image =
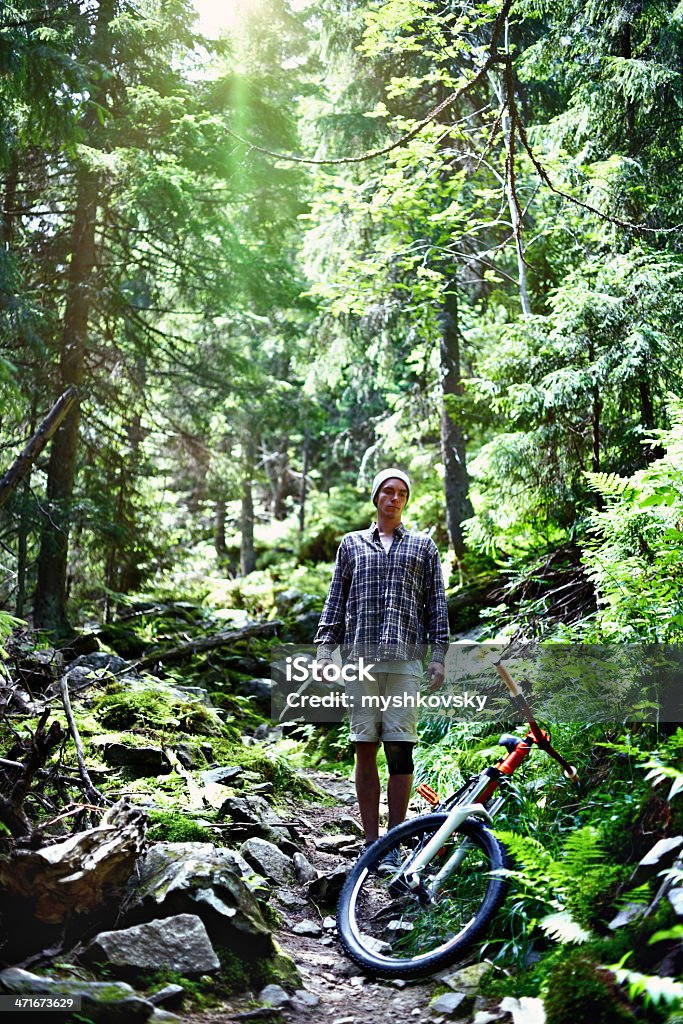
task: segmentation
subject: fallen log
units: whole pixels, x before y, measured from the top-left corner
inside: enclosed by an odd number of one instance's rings
[[[227,630],[211,636],[198,638],[175,647],[154,652],[130,664],[118,674],[153,666],[162,662],[166,663],[182,661],[192,656],[222,647],[233,645],[241,640],[258,636],[263,637],[275,635],[282,624],[278,619],[263,623],[254,623],[236,630]]]
[[[0,858],[0,887],[3,893],[0,902],[9,894],[27,901],[27,910],[38,920],[47,924],[60,924],[75,914],[87,913],[98,908],[111,888],[124,884],[133,872],[137,860],[145,848],[146,815],[123,799],[107,811],[99,826],[73,835],[61,842],[35,850],[15,848],[7,855]]]

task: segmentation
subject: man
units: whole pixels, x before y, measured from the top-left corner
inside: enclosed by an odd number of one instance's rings
[[[445,653],[449,642],[448,619],[443,578],[437,547],[425,534],[409,532],[400,520],[410,495],[410,480],[402,470],[391,467],[376,474],[370,496],[378,512],[369,529],[344,535],[337,553],[335,569],[315,639],[321,668],[330,662],[333,649],[341,644],[343,658],[366,656],[375,664],[371,672],[375,682],[363,681],[346,685],[352,704],[349,709],[351,737],[356,753],[355,782],[366,847],[378,839],[380,788],[376,759],[380,739],[383,743],[389,772],[387,793],[389,829],[405,820],[413,779],[412,751],[417,738],[418,710],[402,697],[418,694],[422,671],[422,652],[427,644],[432,645],[428,674],[433,690],[443,682]],[[377,700],[374,707],[363,706],[363,695],[396,697],[385,712]],[[394,865],[388,859],[383,870],[390,871]]]

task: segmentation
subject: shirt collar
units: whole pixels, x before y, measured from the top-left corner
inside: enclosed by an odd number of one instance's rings
[[[379,538],[379,531],[377,522],[375,520],[369,528],[367,532],[367,535],[371,541]],[[406,527],[402,522],[393,530],[395,538],[400,539],[406,531]]]

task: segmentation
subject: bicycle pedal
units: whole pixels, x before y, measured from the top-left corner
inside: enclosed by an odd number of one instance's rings
[[[422,797],[432,806],[436,806],[441,802],[439,794],[426,783],[421,783],[416,788],[415,792]]]

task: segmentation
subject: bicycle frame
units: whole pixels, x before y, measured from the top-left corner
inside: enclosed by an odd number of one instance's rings
[[[475,816],[490,824],[506,798],[502,793],[490,808],[485,807],[502,782],[508,780],[529,755],[534,745],[544,749],[563,765],[565,775],[573,781],[579,780],[575,769],[552,748],[548,735],[537,724],[521,690],[499,661],[496,667],[518,709],[523,711],[529,724],[529,730],[523,740],[505,733],[499,742],[508,750],[507,756],[485,769],[459,792],[440,802],[437,794],[427,786],[417,786],[417,792],[422,794],[436,810],[447,809],[453,800],[457,800],[448,813],[447,819],[426,845],[402,866],[394,878],[401,876],[410,889],[417,890],[421,885],[421,870],[426,867],[450,837],[468,817]],[[469,840],[464,839],[433,880],[427,891],[428,895],[435,895],[449,875],[460,866],[470,845]],[[467,804],[461,801],[467,797]]]

